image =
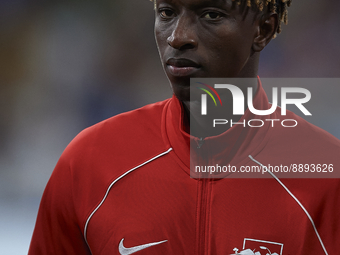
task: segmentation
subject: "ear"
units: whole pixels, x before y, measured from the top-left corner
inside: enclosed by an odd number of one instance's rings
[[[274,36],[278,26],[278,17],[277,13],[270,13],[262,15],[259,19],[257,29],[252,48],[255,52],[259,52],[263,50],[265,46],[269,43]]]

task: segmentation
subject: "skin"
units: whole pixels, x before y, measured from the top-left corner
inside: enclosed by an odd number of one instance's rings
[[[260,53],[274,35],[278,22],[277,14],[266,12],[262,13],[242,5],[238,5],[230,0],[157,0],[155,12],[155,36],[162,64],[176,97],[182,102],[186,113],[185,118],[192,116],[191,120],[196,122],[197,129],[193,135],[201,137],[205,132],[207,123],[211,123],[205,118],[203,119],[200,113],[200,101],[190,101],[190,78],[194,77],[201,78],[215,77],[252,78],[257,77],[258,66]],[[225,131],[225,126],[214,133],[209,135],[216,135]],[[222,102],[231,102],[230,98],[222,98]],[[255,92],[258,84],[251,84]],[[228,117],[237,120],[230,112]],[[246,87],[242,86],[242,90],[246,95]]]

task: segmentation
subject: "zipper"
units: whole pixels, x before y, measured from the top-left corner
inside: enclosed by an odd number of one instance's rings
[[[207,231],[206,227],[207,223],[207,217],[208,197],[208,193],[209,195],[208,189],[209,179],[202,179],[201,182],[201,196],[199,210],[199,214],[198,229],[199,227],[198,236],[198,255],[204,255],[207,248],[206,245],[207,239],[206,241]]]
[[[204,138],[200,137],[202,138],[199,138],[198,142],[197,140],[198,147],[197,147],[199,150],[204,143]]]
[[[207,225],[208,221],[207,217],[209,200],[209,179],[205,178],[200,178],[198,185],[198,190],[199,194],[198,199],[199,206],[197,207],[198,211],[197,213],[198,217],[197,226],[197,231],[196,235],[197,239],[197,255],[205,255],[207,248],[207,235],[208,237],[207,229]],[[197,151],[200,160],[199,165],[204,165],[208,163],[208,156],[204,146],[204,138],[201,137],[196,141],[198,146]]]

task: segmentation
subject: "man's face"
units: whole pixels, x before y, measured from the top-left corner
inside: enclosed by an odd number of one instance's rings
[[[156,10],[155,31],[155,35],[161,60],[165,71],[171,83],[173,91],[179,100],[184,101],[189,100],[189,95],[190,77],[198,77],[202,78],[215,77],[240,77],[250,75],[245,69],[249,69],[249,60],[254,53],[252,49],[253,41],[257,31],[258,20],[255,13],[243,5],[240,6],[230,0],[157,0]]]

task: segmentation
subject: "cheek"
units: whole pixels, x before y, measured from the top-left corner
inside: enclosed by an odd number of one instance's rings
[[[212,76],[221,77],[237,76],[244,67],[248,61],[250,54],[249,46],[240,40],[235,40],[235,36],[233,40],[230,40],[230,37],[226,37],[224,38],[219,38],[222,40],[216,40],[207,47],[206,54],[206,59],[208,60],[207,69],[206,71]]]
[[[233,39],[230,39],[233,37],[223,37],[225,38],[220,38],[217,40],[210,42],[206,45],[207,53],[207,55],[213,64],[215,62],[217,63],[214,65],[218,65],[222,64],[219,62],[223,62],[230,64],[232,63],[237,64],[238,62],[242,62],[242,60],[247,54],[245,51],[246,47],[243,46],[242,43],[237,40]]]
[[[159,31],[155,26],[154,32],[155,40],[158,48],[159,50],[161,40],[161,36]]]
[[[224,57],[228,58],[228,62],[231,62],[238,66],[241,65],[243,66],[250,56],[251,52],[252,45],[251,40],[246,36],[238,33],[234,33],[221,39],[220,51],[224,56]]]
[[[164,49],[167,45],[167,39],[169,36],[166,28],[163,27],[165,26],[161,26],[157,25],[157,21],[155,24],[154,33],[157,46],[160,54],[164,52]]]

